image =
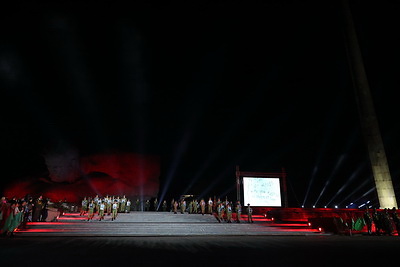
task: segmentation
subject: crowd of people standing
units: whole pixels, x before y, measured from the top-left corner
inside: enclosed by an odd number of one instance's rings
[[[19,199],[16,197],[12,197],[10,200],[5,197],[1,197],[0,208],[0,234],[8,236],[13,236],[16,229],[25,229],[28,222],[35,222],[46,221],[48,216],[48,205],[51,203],[49,199],[42,196],[35,198],[28,195],[23,198]]]
[[[375,208],[371,212],[367,208],[363,216],[364,221],[367,227],[367,231],[369,235],[393,235],[396,233],[400,236],[400,217],[395,206],[391,209],[386,208],[379,211]]]

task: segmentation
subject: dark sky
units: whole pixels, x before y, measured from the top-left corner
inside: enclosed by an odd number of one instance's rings
[[[161,188],[171,179],[167,195],[207,192],[234,196],[235,166],[247,171],[280,172],[282,167],[287,171],[290,206],[335,204],[346,205],[355,200],[359,205],[367,200],[376,201],[367,154],[363,141],[346,53],[339,1],[165,1],[158,3],[135,2],[129,5],[116,1],[16,1],[1,8],[0,63],[2,153],[5,157],[2,178],[2,188],[11,180],[23,176],[41,176],[44,170],[42,154],[62,144],[76,148],[87,154],[111,150],[160,155],[161,163]],[[399,134],[396,92],[399,84],[400,58],[398,35],[400,5],[395,1],[350,1],[393,180],[399,195]]]

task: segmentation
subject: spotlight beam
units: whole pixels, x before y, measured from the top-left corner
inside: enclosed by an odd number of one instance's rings
[[[327,180],[323,188],[313,206],[316,206],[321,197],[331,182],[333,178],[336,174],[336,173],[342,164],[345,158],[345,156],[343,153],[339,158],[331,174]]]
[[[342,191],[354,181],[357,176],[358,178],[358,176],[361,171],[366,165],[364,162],[363,164],[359,165],[357,169],[355,170],[347,181],[336,193],[326,205],[326,206],[330,205],[330,204]]]
[[[357,192],[363,188],[363,187],[369,183],[370,183],[371,176],[370,178],[365,180],[356,188],[354,189],[356,190],[352,190],[352,193],[348,195],[339,203],[339,205],[342,204],[355,194]]]

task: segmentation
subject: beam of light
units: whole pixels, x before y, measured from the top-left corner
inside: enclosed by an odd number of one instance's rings
[[[354,196],[354,194],[361,190],[364,186],[370,183],[371,181],[370,182],[371,177],[369,177],[369,179],[364,180],[364,181],[353,190],[352,190],[351,194],[348,195],[343,199],[342,200],[339,204],[340,205],[344,203],[344,202],[348,202],[346,201],[353,196]],[[354,202],[353,200],[352,202]]]
[[[345,147],[344,152],[339,158],[331,174],[325,184],[319,196],[314,204],[314,206],[316,206],[319,200],[328,186],[331,182],[332,178],[333,179],[340,167],[343,162],[347,152],[351,150],[349,149],[353,146],[354,146],[355,141],[354,141],[357,137],[357,131],[356,127],[354,127],[352,132],[347,140]]]
[[[224,198],[231,192],[235,189],[236,189],[236,184],[234,184],[227,189],[227,190],[222,193],[223,194],[218,195],[218,199],[219,198],[223,199]]]
[[[377,188],[375,186],[373,187],[368,190],[357,199],[353,202],[356,202],[361,199],[363,198],[372,192]]]
[[[159,208],[165,197],[167,191],[168,191],[170,183],[171,183],[179,165],[182,158],[187,148],[189,141],[191,138],[191,132],[187,131],[185,133],[178,146],[175,155],[174,153],[174,158],[170,167],[167,173],[167,175],[165,181],[166,181],[164,186],[160,195],[158,207],[156,208]]]
[[[317,204],[324,192],[331,182],[333,178],[343,162],[346,156],[343,153],[339,158],[333,170],[327,180],[325,184],[313,206],[317,206]]]
[[[237,109],[241,111],[234,121],[232,121],[230,125],[225,132],[225,133],[218,143],[218,147],[214,147],[213,151],[204,163],[201,169],[197,170],[196,174],[190,181],[190,182],[184,191],[184,193],[190,193],[190,190],[198,179],[201,177],[206,170],[217,157],[220,154],[224,152],[224,147],[226,147],[232,139],[237,130],[238,126],[243,124],[247,121],[248,116],[261,102],[262,98],[256,94],[263,93],[264,87],[258,91],[256,89],[252,96],[247,98],[245,101],[241,102],[241,106]],[[253,134],[251,141],[253,143],[246,146],[249,152],[253,147],[260,148],[259,143],[257,141],[265,139],[265,135],[260,135],[255,139]],[[276,120],[278,122],[282,121],[282,119],[277,117]],[[242,155],[247,154],[251,154],[243,152]],[[274,159],[277,158],[275,154]]]
[[[200,194],[199,198],[205,198],[208,194],[215,186],[217,184],[224,178],[227,176],[229,176],[233,171],[230,165],[229,167],[224,170],[225,171],[220,172],[220,173],[214,180],[213,178],[213,182],[209,184],[209,186],[204,190],[202,194]],[[235,184],[234,178],[232,174],[233,179],[232,177],[233,184]]]
[[[219,154],[223,152],[223,148],[228,142],[229,138],[223,138],[221,142],[218,143],[218,147],[214,147],[213,151],[203,164],[201,168],[197,170],[195,175],[191,180],[190,178],[190,182],[183,192],[183,194],[189,194],[191,189],[195,183],[199,180],[207,169],[215,160]]]
[[[361,164],[358,167],[347,180],[347,182],[340,188],[326,205],[327,206],[329,206],[332,201],[348,186],[357,178],[362,169],[366,166],[366,164],[365,162]]]
[[[326,148],[328,144],[329,144],[332,137],[333,131],[334,126],[337,121],[340,114],[340,112],[344,109],[338,109],[343,105],[337,105],[336,103],[341,102],[340,96],[338,96],[335,103],[335,104],[332,105],[330,113],[328,114],[328,118],[326,119],[327,123],[325,127],[325,132],[323,140],[316,159],[316,162],[312,171],[311,178],[309,183],[307,189],[303,202],[302,207],[304,207],[309,195],[312,186],[316,176],[317,170],[318,172],[318,167],[320,164],[322,157],[325,153]],[[334,123],[331,122],[333,121]]]
[[[310,181],[308,186],[307,189],[304,200],[303,199],[302,207],[304,207],[308,197],[309,193],[310,190],[314,180],[317,172],[318,170],[318,166],[314,166]]]

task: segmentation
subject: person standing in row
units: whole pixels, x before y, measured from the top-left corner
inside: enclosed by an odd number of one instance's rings
[[[154,211],[158,211],[158,201],[156,197],[153,203],[154,209]]]
[[[99,217],[99,221],[104,220],[104,216],[105,206],[104,202],[101,202],[99,205],[99,214],[98,212]]]
[[[126,205],[125,212],[130,213],[131,209],[131,203],[130,199],[127,199]]]
[[[162,204],[162,208],[163,212],[166,212],[167,210],[167,203],[165,199]]]
[[[205,213],[205,207],[206,203],[205,203],[204,199],[201,199],[200,203],[201,213],[203,216]]]
[[[248,217],[248,221],[249,223],[253,223],[253,220],[252,215],[253,211],[250,205],[251,204],[247,204],[248,208],[247,209]]]
[[[92,220],[94,216],[94,212],[95,206],[94,200],[91,200],[91,201],[88,206],[88,217],[87,221],[91,221]]]
[[[236,208],[235,206],[236,216],[236,222],[239,223],[240,223],[242,208],[240,202],[241,201],[237,201]]]
[[[87,210],[88,202],[86,198],[85,196],[81,203],[81,209],[80,216],[84,216],[86,214]]]
[[[212,214],[213,208],[213,202],[211,196],[208,201],[208,214]]]
[[[118,205],[117,200],[115,200],[112,206],[112,221],[116,220],[117,215],[118,211]]]
[[[367,226],[367,230],[369,235],[372,235],[372,227],[373,221],[372,217],[369,212],[368,208],[367,208],[363,216],[363,218]]]
[[[226,207],[226,213],[227,219],[227,223],[232,223],[232,208],[230,203],[228,203]]]
[[[127,200],[124,194],[123,196],[120,200],[120,208],[119,206],[120,210],[118,211],[122,212],[125,212],[126,202]]]
[[[41,196],[38,197],[40,198],[37,198],[34,204],[33,209],[32,221],[34,222],[41,221],[42,210],[44,205],[43,197]]]
[[[181,207],[181,214],[184,214],[186,210],[186,201],[183,199],[182,198],[180,209]]]
[[[148,200],[146,200],[145,205],[145,211],[150,211],[150,201]]]
[[[196,198],[195,201],[194,199],[192,203],[193,205],[193,213],[196,214],[198,213],[198,208],[199,204]]]
[[[217,207],[217,219],[220,224],[223,218],[223,207],[222,203],[219,203]]]
[[[400,236],[400,218],[395,207],[393,207],[392,210],[392,218],[395,228],[397,232],[398,236]]]
[[[111,215],[112,207],[112,202],[111,195],[109,198],[107,195],[106,200],[106,205],[107,215],[109,216]]]

